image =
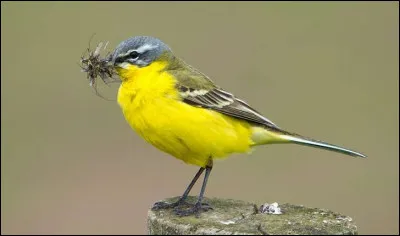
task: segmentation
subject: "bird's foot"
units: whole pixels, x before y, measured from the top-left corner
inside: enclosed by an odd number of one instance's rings
[[[181,197],[177,202],[172,203],[162,202],[164,201],[157,202],[153,205],[152,210],[156,210],[165,209],[175,208],[184,205],[188,205],[188,203],[184,201]]]
[[[181,209],[177,207],[174,208],[174,211],[176,215],[181,216],[187,216],[194,215],[197,217],[199,217],[200,213],[203,212],[214,209],[209,205],[210,204],[198,202],[191,207],[192,208],[186,209]]]

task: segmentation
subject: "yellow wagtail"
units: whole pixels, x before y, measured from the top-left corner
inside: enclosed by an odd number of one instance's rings
[[[189,164],[200,166],[199,170],[179,200],[174,203],[156,203],[152,209],[174,208],[175,213],[182,216],[196,214],[212,208],[208,205],[202,203],[207,181],[213,166],[213,160],[223,158],[233,153],[241,153],[248,152],[252,146],[277,143],[292,143],[321,148],[359,157],[366,157],[361,153],[285,131],[263,116],[245,102],[214,84],[209,78],[174,55],[170,48],[159,39],[146,36],[138,36],[126,40],[119,44],[113,53],[110,60],[122,82],[118,92],[118,102],[129,125],[144,139],[159,149]],[[183,205],[191,189],[205,169],[205,176],[197,202],[189,209],[183,209],[179,206]]]

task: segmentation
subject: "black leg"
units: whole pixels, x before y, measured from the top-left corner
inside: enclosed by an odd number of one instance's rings
[[[185,191],[180,200],[184,201],[184,199],[185,201],[192,188],[197,181],[200,176],[203,172],[205,168],[201,167]],[[207,168],[206,170],[206,175],[207,173]]]
[[[198,200],[196,204],[201,204],[201,203],[203,199],[206,187],[210,173],[211,173],[212,167],[206,167],[206,171],[205,175],[201,189]]]
[[[189,185],[186,189],[185,191],[178,201],[174,203],[158,202],[156,202],[152,208],[152,210],[165,209],[170,208],[174,208],[179,206],[185,204],[185,201],[192,188],[197,181],[198,179],[205,169],[206,168],[201,167],[194,177]],[[207,171],[206,169],[206,173],[207,175]]]
[[[202,202],[204,195],[209,176],[211,172],[212,168],[212,162],[210,162],[210,166],[209,164],[205,169],[206,171],[203,183],[201,189],[198,199],[198,200],[195,205],[191,208],[187,210],[186,210],[175,208],[175,213],[180,216],[196,215],[197,217],[201,212],[202,211],[206,211],[210,209],[212,209],[212,207],[207,204],[203,204]]]

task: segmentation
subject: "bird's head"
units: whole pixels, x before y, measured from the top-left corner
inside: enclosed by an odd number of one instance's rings
[[[172,52],[168,45],[164,43],[159,39],[153,37],[147,36],[137,36],[128,39],[122,42],[117,46],[112,55],[112,62],[115,68],[121,73],[121,71],[136,68],[136,69],[146,67],[150,65],[156,61],[168,61],[172,56]]]

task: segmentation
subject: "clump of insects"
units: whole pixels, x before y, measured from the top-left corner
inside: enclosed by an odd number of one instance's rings
[[[97,46],[94,51],[91,51],[90,46],[91,39],[89,40],[89,46],[85,52],[81,57],[80,64],[81,69],[82,67],[82,72],[87,73],[87,78],[89,81],[89,85],[94,88],[95,94],[107,100],[109,100],[100,95],[97,89],[97,83],[98,77],[107,85],[114,82],[119,82],[118,77],[112,64],[111,63],[112,55],[109,51],[105,57],[101,57],[101,50],[105,51],[108,44],[108,42],[103,46],[104,42],[100,42]]]

